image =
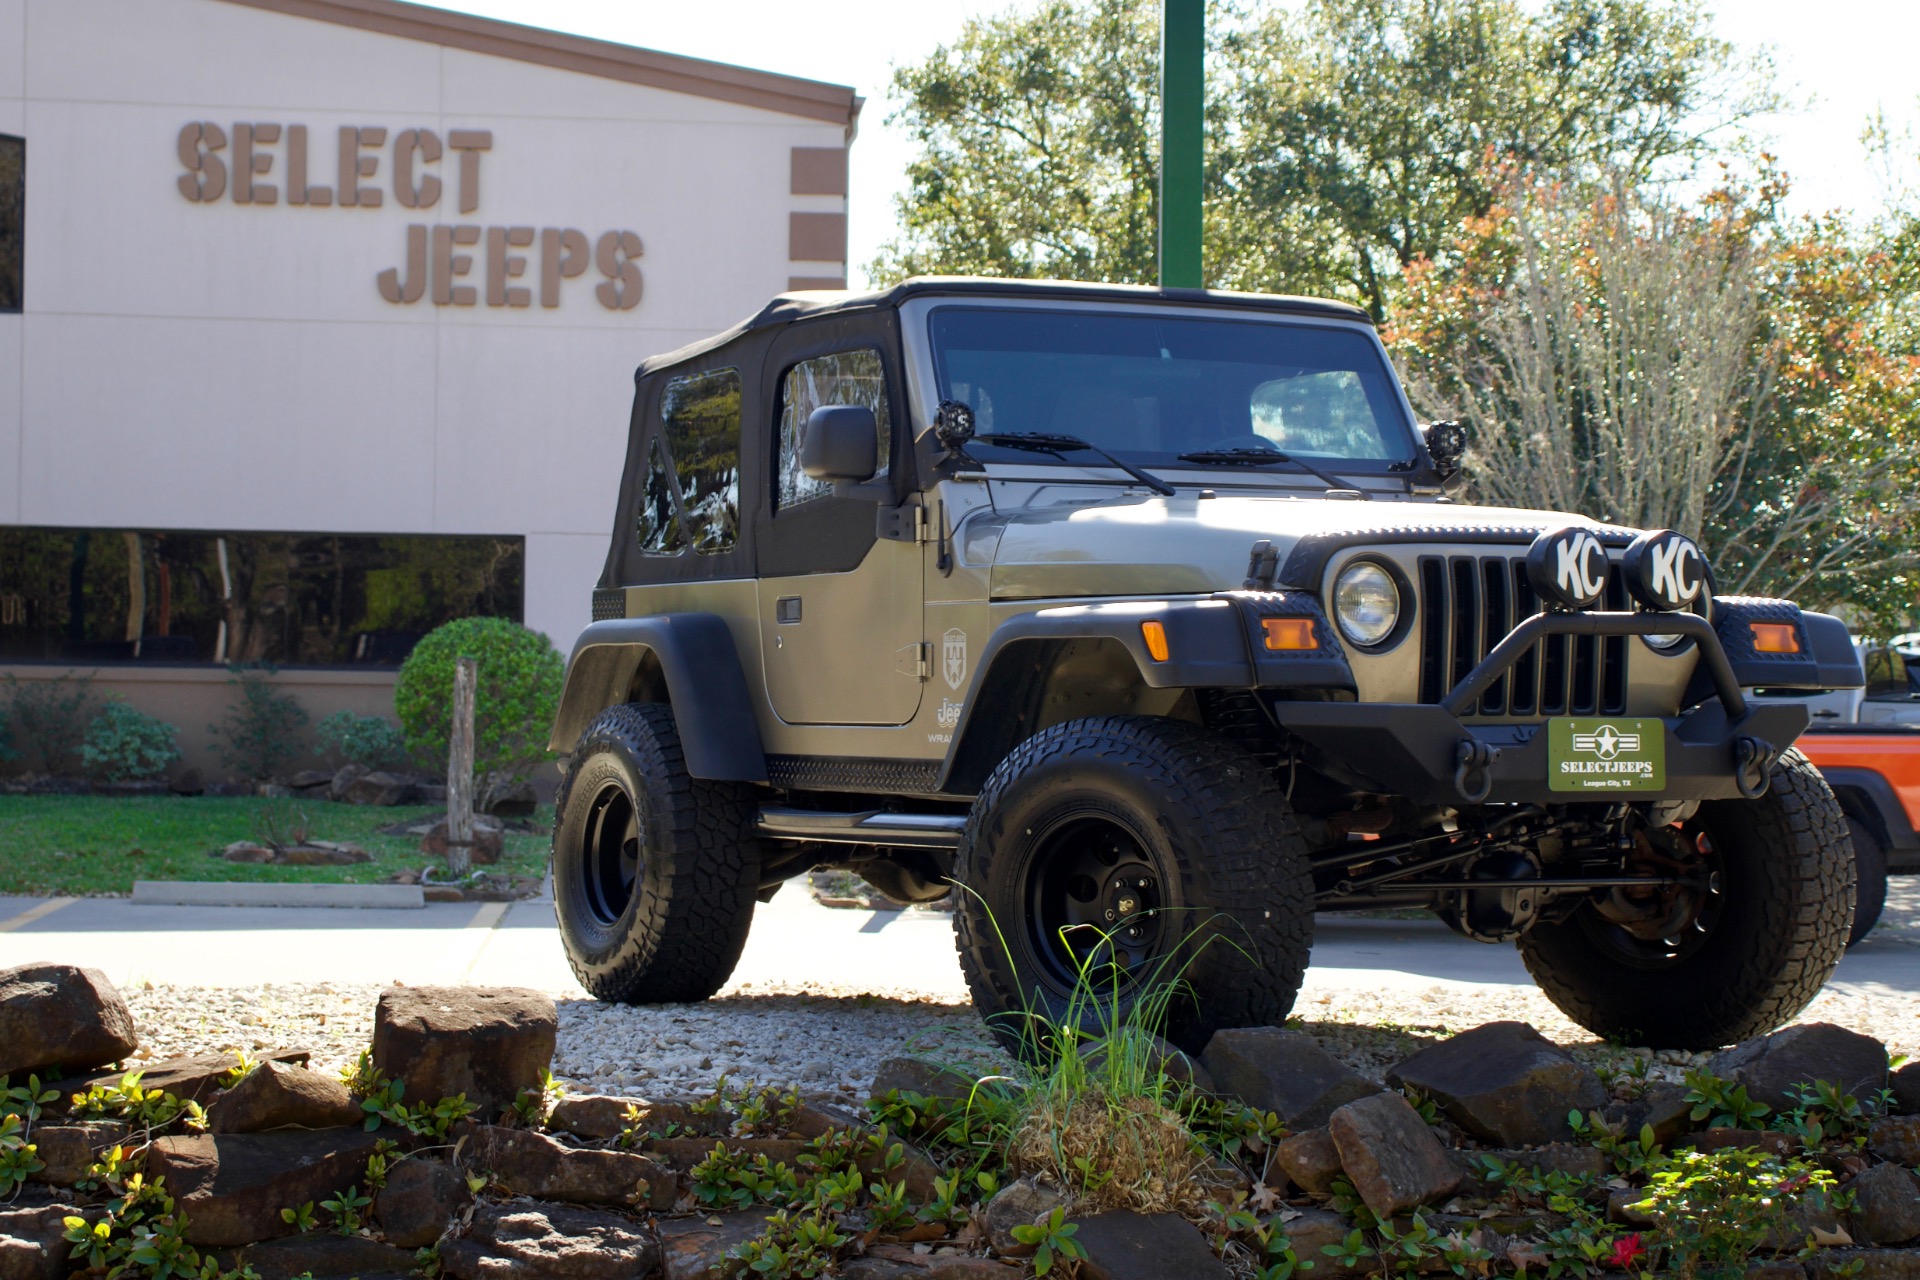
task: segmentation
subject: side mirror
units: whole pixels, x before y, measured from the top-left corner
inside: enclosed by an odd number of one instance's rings
[[[801,467],[807,476],[818,480],[861,482],[870,479],[878,469],[877,423],[873,411],[865,406],[830,405],[814,409],[808,418],[800,452]]]

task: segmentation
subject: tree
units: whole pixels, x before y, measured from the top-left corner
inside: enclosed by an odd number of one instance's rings
[[[1404,266],[1443,255],[1462,219],[1490,209],[1489,155],[1553,167],[1609,162],[1639,176],[1698,159],[1713,128],[1774,104],[1761,66],[1741,65],[1692,0],[1553,0],[1539,11],[1516,0],[1313,0],[1297,14],[1258,0],[1252,10],[1215,16],[1209,28],[1206,224],[1207,281],[1215,286],[1350,297],[1383,317]],[[969,22],[953,46],[895,74],[903,120],[923,147],[900,205],[902,233],[869,268],[878,279],[938,271],[1152,282],[1157,211],[1158,5],[1137,0],[1052,0],[1031,15]]]
[[[1672,527],[1703,539],[1723,592],[1790,596],[1813,606],[1846,604],[1883,625],[1895,625],[1911,609],[1920,538],[1913,494],[1920,483],[1920,364],[1883,344],[1873,325],[1892,289],[1894,259],[1876,247],[1860,248],[1835,221],[1785,219],[1777,212],[1786,184],[1770,175],[1754,190],[1724,187],[1694,207],[1635,191],[1617,176],[1598,185],[1511,178],[1490,215],[1468,221],[1444,265],[1418,261],[1409,271],[1404,305],[1386,335],[1421,412],[1468,421],[1477,431],[1471,474],[1475,493],[1496,502],[1580,512],[1638,527]]]

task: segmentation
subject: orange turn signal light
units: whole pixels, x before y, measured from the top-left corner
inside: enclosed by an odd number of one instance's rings
[[[1157,620],[1149,620],[1141,622],[1141,630],[1144,641],[1153,660],[1163,662],[1168,660],[1170,653],[1169,645],[1164,624]]]
[[[1313,650],[1319,647],[1312,620],[1308,618],[1270,618],[1262,618],[1265,648],[1272,651],[1290,651]]]
[[[1755,651],[1759,653],[1776,654],[1797,654],[1802,651],[1796,627],[1789,623],[1767,623],[1755,622],[1750,624]]]

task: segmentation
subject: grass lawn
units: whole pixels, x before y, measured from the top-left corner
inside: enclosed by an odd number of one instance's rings
[[[129,895],[134,879],[373,883],[401,870],[417,869],[435,861],[419,850],[417,837],[376,835],[376,828],[437,815],[441,810],[428,806],[368,807],[317,801],[290,802],[307,820],[309,838],[358,844],[374,856],[370,863],[333,867],[286,867],[228,862],[213,855],[233,841],[260,838],[263,814],[271,809],[285,818],[289,801],[249,797],[118,797],[0,795],[0,894],[47,895]],[[491,870],[523,875],[541,875],[550,849],[551,807],[542,807],[533,818],[536,834],[507,832],[503,861]]]

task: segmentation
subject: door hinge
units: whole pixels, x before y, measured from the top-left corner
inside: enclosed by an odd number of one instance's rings
[[[919,543],[930,541],[932,536],[927,510],[919,498],[915,497],[897,507],[879,506],[876,515],[876,536],[883,540]]]
[[[896,652],[895,669],[898,673],[912,677],[924,682],[930,680],[932,672],[932,646],[930,642],[920,642],[899,648]]]

